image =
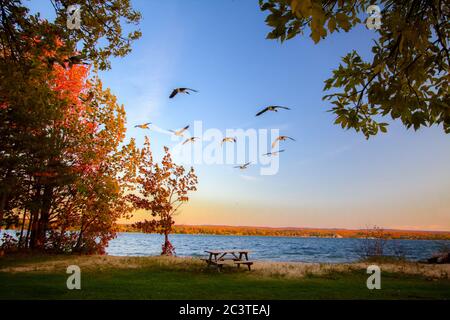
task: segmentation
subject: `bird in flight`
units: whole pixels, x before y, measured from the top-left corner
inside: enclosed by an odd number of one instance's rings
[[[177,88],[173,90],[169,97],[170,98],[174,98],[178,93],[182,93],[189,94],[191,93],[188,91],[197,92],[199,91],[189,88]]]
[[[88,91],[90,92],[86,95],[82,97],[81,95],[80,98],[83,102],[88,103],[92,101],[94,97],[94,92],[92,91]]]
[[[184,132],[189,128],[189,125],[185,126],[184,128],[177,130],[168,130],[171,132],[175,135],[177,136],[181,136],[179,137],[183,136]]]
[[[235,137],[226,137],[222,139],[221,144],[225,143],[226,142],[232,142],[236,143],[237,141]]]
[[[68,62],[69,63],[69,67],[71,67],[76,64],[79,64],[88,65],[90,64],[83,61],[84,58],[86,58],[82,55],[76,55],[69,57],[70,58],[64,60],[64,62]]]
[[[197,137],[192,137],[187,139],[182,143],[183,145],[190,142],[194,143],[192,142],[194,142],[198,139],[200,138]]]
[[[272,144],[272,148],[274,148],[279,141],[284,141],[288,139],[293,140],[291,141],[295,141],[296,140],[292,138],[287,136],[280,136],[278,137],[274,140]]]
[[[259,116],[268,111],[271,111],[278,112],[278,109],[281,109],[290,110],[290,108],[282,106],[269,106],[265,108],[257,113],[256,116]]]
[[[248,162],[242,165],[236,166],[233,168],[238,168],[242,170],[247,169],[248,167],[251,163],[252,162]]]
[[[150,122],[146,123],[133,126],[136,128],[145,129],[149,129],[149,125],[152,123]]]
[[[60,60],[55,57],[50,57],[48,58],[47,59],[47,60],[49,67],[53,67],[54,64],[57,63],[63,68],[66,69],[66,66],[63,61]]]
[[[280,153],[285,151],[284,149],[282,150],[271,152],[264,154],[262,155],[265,156],[276,156]]]
[[[55,57],[51,57],[47,58],[47,60],[49,67],[53,67],[54,63],[58,63],[61,67],[67,70],[67,67],[66,62],[70,68],[74,65],[77,64],[89,65],[89,63],[83,61],[84,57],[83,55],[75,55],[62,60],[60,60]]]

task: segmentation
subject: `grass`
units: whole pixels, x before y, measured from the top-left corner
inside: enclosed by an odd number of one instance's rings
[[[85,256],[12,256],[0,258],[0,299],[450,299],[449,266],[439,266],[419,265],[405,262],[380,265],[382,272],[382,290],[368,290],[366,286],[367,275],[365,269],[367,265],[363,263],[343,265],[260,262],[255,265],[255,270],[250,272],[240,269],[229,267],[221,273],[212,268],[207,268],[199,259],[189,258]],[[82,273],[81,290],[67,290],[66,285],[66,267],[72,264],[80,266]]]

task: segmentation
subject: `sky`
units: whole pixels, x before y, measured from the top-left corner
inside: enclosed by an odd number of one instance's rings
[[[333,124],[334,116],[328,112],[330,103],[322,101],[324,80],[330,77],[344,55],[353,49],[368,59],[375,32],[362,25],[347,33],[335,33],[316,45],[307,35],[282,43],[264,38],[269,30],[264,21],[266,13],[259,11],[258,0],[238,1],[171,0],[161,1],[135,0],[132,5],[144,15],[140,27],[144,36],[133,44],[133,51],[125,57],[112,60],[112,69],[101,74],[105,86],[109,87],[127,111],[127,139],[134,137],[140,146],[146,134],[151,138],[153,152],[160,157],[164,145],[174,149],[178,142],[169,135],[157,130],[136,129],[134,125],[149,121],[153,123],[153,128],[177,129],[201,120],[203,129],[217,129],[224,132],[228,129],[274,129],[297,140],[281,142],[284,152],[279,155],[279,169],[275,175],[261,175],[259,166],[255,164],[244,170],[234,168],[235,164],[193,164],[199,179],[198,189],[176,217],[177,224],[268,226],[287,227],[361,228],[375,225],[387,228],[450,231],[450,139],[439,126],[414,132],[391,120],[388,133],[366,140],[362,134],[344,130]],[[292,109],[255,117],[255,113],[268,104],[287,106]],[[51,16],[50,1],[33,0],[30,7],[46,16]],[[191,87],[200,92],[168,99],[170,92],[177,87]],[[137,212],[133,221],[148,217],[148,213]],[[174,160],[182,160],[175,154]]]

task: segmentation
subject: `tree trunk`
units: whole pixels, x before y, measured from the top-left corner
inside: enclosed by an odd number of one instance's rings
[[[0,231],[2,227],[2,225],[4,214],[6,203],[6,196],[7,198],[6,192],[2,192],[0,196]]]
[[[164,243],[162,247],[162,255],[165,255],[170,256],[174,255],[174,249],[170,241],[169,240],[168,235],[169,237],[169,232],[166,230],[164,233]]]
[[[32,221],[33,219],[32,212],[30,212],[30,216],[28,226],[26,235],[25,240],[25,248],[29,248],[30,235],[32,227]]]
[[[37,247],[38,227],[39,215],[41,204],[41,185],[37,185],[33,199],[33,203],[32,208],[30,211],[30,222],[31,226],[30,231],[30,236],[29,247],[32,249],[36,249]]]
[[[44,248],[46,240],[46,234],[48,230],[48,226],[50,217],[50,212],[52,200],[54,189],[53,185],[45,185],[44,190],[42,201],[42,205],[40,217],[37,228],[37,232],[36,247],[42,249]]]
[[[0,194],[0,231],[2,228],[2,224],[4,217],[4,215],[8,198],[8,189],[11,188],[11,183],[10,179],[11,175],[11,170],[9,169],[8,168],[6,173],[2,178],[2,190],[3,190]]]
[[[169,241],[168,234],[166,231],[164,235],[165,237],[165,243],[168,243]]]
[[[21,227],[20,235],[18,245],[19,243],[19,247],[22,247],[23,245],[23,235],[25,223],[27,214],[27,210],[25,209],[24,209],[23,217]]]
[[[81,228],[78,236],[77,241],[75,245],[72,250],[74,252],[79,252],[77,253],[81,252],[81,247],[83,236],[83,230],[84,232],[83,228]]]

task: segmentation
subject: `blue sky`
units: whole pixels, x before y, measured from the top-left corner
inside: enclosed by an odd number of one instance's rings
[[[258,1],[205,0],[181,0],[151,1],[139,0],[132,3],[144,15],[140,27],[144,36],[133,45],[133,52],[124,58],[113,59],[112,70],[101,74],[103,81],[126,107],[128,122],[128,138],[135,137],[141,145],[145,131],[132,127],[148,120],[165,129],[176,129],[201,119],[203,127],[224,130],[228,128],[279,128],[281,133],[294,137],[297,141],[284,144],[286,152],[281,155],[279,173],[273,176],[260,176],[255,165],[243,174],[229,165],[195,165],[199,178],[199,190],[177,218],[177,223],[361,228],[373,224],[389,228],[450,230],[450,170],[450,139],[439,126],[414,132],[394,123],[386,134],[367,140],[360,134],[333,125],[333,115],[325,111],[331,106],[321,100],[324,81],[339,64],[341,57],[355,49],[364,57],[370,57],[370,49],[375,33],[362,25],[347,33],[334,34],[315,46],[307,35],[282,43],[264,38],[269,30],[264,22],[265,14],[258,9]],[[155,154],[161,154],[163,145],[174,146],[169,137],[158,132],[146,132],[150,135]],[[254,114],[262,107],[270,104],[290,106],[292,110],[255,118]],[[200,93],[168,99],[171,89],[182,86],[198,89]],[[34,9],[49,13],[49,1],[33,2]]]

